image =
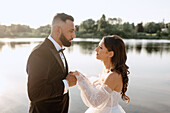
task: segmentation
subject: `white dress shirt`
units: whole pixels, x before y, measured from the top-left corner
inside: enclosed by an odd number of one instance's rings
[[[57,51],[58,51],[63,48],[50,36],[52,35],[49,35],[48,38],[54,45]],[[64,94],[68,92],[69,88],[69,86],[67,80],[64,79],[63,81],[64,85]],[[61,58],[64,65],[64,68],[66,68],[66,64],[64,56],[61,51],[59,54]]]

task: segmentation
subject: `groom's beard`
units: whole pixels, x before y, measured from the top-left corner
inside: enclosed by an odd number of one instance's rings
[[[65,36],[64,37],[63,32],[60,37],[60,40],[64,46],[69,47],[71,46],[71,42],[68,41],[70,40],[67,40]]]

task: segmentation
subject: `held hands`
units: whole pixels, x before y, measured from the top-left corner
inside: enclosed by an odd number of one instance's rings
[[[84,75],[78,71],[77,70],[73,72],[72,75],[77,76],[75,77],[81,76],[85,77],[85,75]]]
[[[77,79],[73,74],[73,72],[69,72],[66,78],[67,81],[69,85],[69,87],[71,87],[75,85],[76,85],[77,81]]]
[[[69,87],[71,87],[75,85],[76,85],[78,77],[80,76],[86,79],[87,79],[85,76],[78,71],[73,71],[75,72],[69,72],[69,73],[66,78],[67,82],[68,80]]]
[[[69,85],[69,87],[71,87],[75,85],[76,85],[77,81],[77,80],[76,76],[80,76],[78,75],[81,74],[80,72],[76,71],[72,72],[69,72],[66,78],[67,81]]]
[[[81,73],[79,71],[75,71],[71,73],[73,74],[71,75],[75,76],[79,76]]]
[[[87,77],[78,71],[75,71],[71,74],[76,77],[78,81],[83,79],[87,79],[85,80],[89,81]]]

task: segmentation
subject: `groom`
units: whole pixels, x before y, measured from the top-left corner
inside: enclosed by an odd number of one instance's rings
[[[30,105],[29,113],[66,113],[68,112],[69,100],[69,96],[68,91],[69,87],[76,85],[77,80],[75,76],[68,74],[68,67],[66,59],[63,53],[63,49],[62,47],[63,45],[67,47],[71,46],[71,41],[75,38],[74,25],[74,19],[72,16],[62,13],[58,13],[53,19],[51,29],[51,34],[46,38],[44,42],[35,47],[30,55],[27,63],[28,83],[28,95],[31,102]]]

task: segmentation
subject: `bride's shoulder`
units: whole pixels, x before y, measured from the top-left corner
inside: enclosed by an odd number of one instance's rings
[[[121,82],[118,80],[122,80],[120,78],[120,74],[119,74],[115,72],[112,72],[108,73],[108,74],[105,80],[104,79],[104,84],[108,85],[113,91],[117,85],[117,83]]]
[[[110,72],[107,74],[107,78],[105,79],[110,79],[113,80],[111,79],[115,80],[113,79],[118,79],[122,76],[116,72]]]

